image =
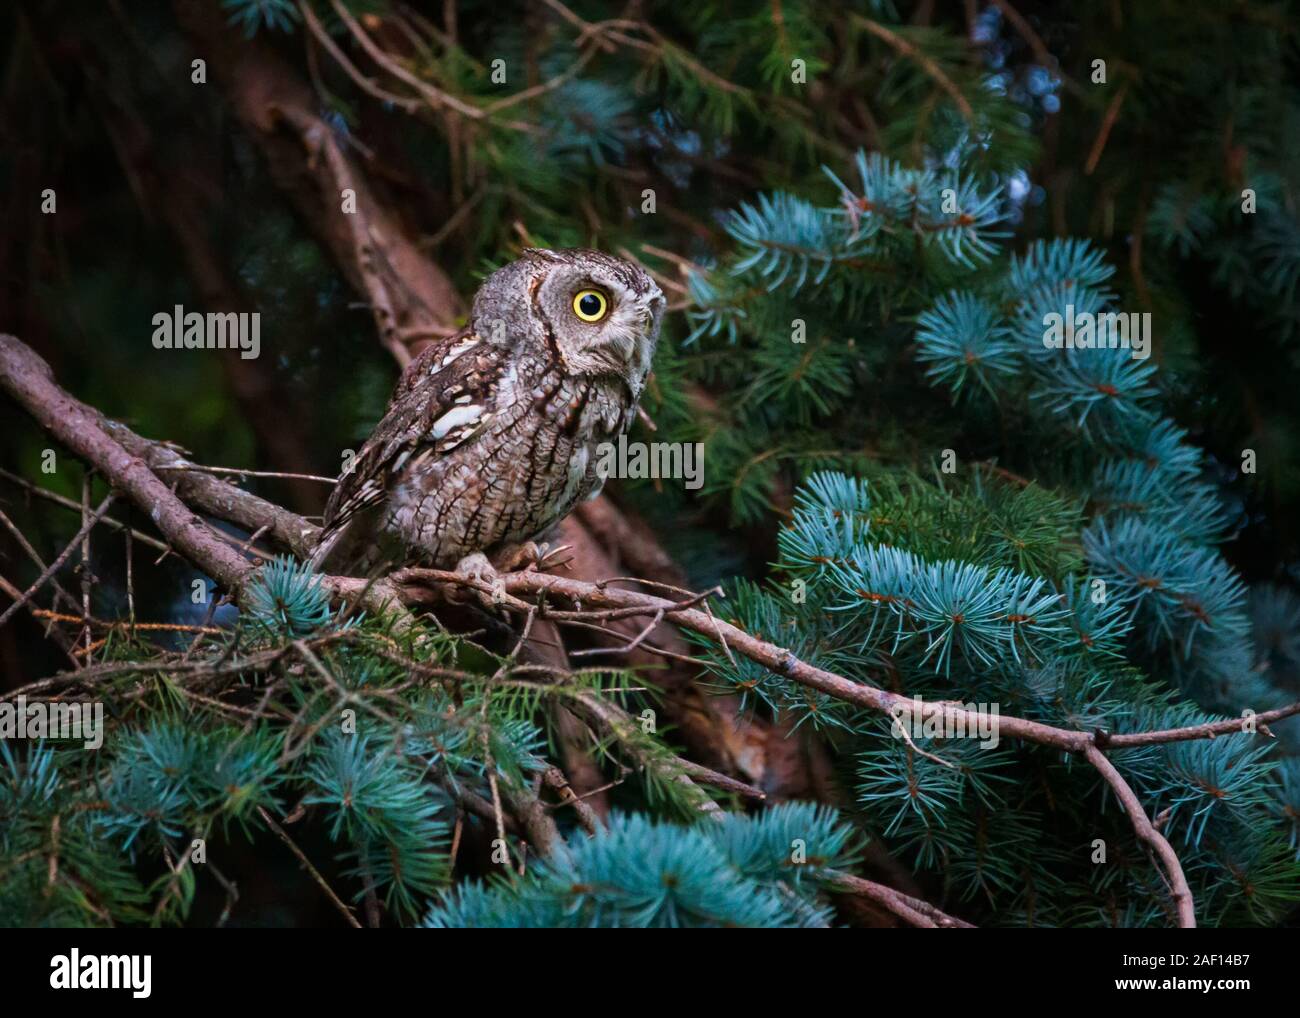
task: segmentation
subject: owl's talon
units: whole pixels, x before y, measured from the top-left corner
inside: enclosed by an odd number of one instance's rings
[[[524,571],[541,571],[545,560],[549,552],[550,546],[548,542],[538,542],[528,541],[523,545],[522,552],[526,557]]]
[[[506,596],[505,584],[500,578],[498,571],[484,553],[476,552],[462,558],[454,571],[457,575],[474,584],[487,584],[491,587],[490,598],[493,605],[498,606],[504,603]]]
[[[497,557],[496,568],[502,572],[510,572],[522,569],[526,571],[540,569],[550,545],[545,542],[539,543],[529,540],[519,544],[507,546]]]
[[[572,559],[566,559],[562,561],[550,561],[565,552],[571,550],[573,546],[569,544],[561,544],[554,547],[543,545],[544,554],[539,559],[537,565],[538,570],[543,571],[561,565],[565,565]]]

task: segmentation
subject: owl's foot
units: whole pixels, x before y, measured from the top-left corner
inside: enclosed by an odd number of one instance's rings
[[[519,544],[511,544],[504,547],[496,556],[495,567],[502,572],[509,572],[521,569],[540,569],[550,547],[548,543],[538,543],[530,540]]]
[[[504,602],[506,593],[504,584],[500,578],[498,570],[482,552],[476,552],[462,558],[454,571],[458,575],[477,584],[488,584],[491,588],[491,603],[498,606]]]

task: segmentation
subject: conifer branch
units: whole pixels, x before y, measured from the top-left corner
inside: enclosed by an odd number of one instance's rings
[[[891,716],[896,709],[914,710],[912,698],[858,683],[800,660],[790,651],[757,638],[690,605],[695,599],[680,602],[534,572],[523,572],[500,577],[511,597],[506,603],[517,610],[530,611],[534,608],[518,596],[544,596],[543,605],[556,595],[588,612],[628,611],[635,609],[648,616],[663,612],[676,623],[725,646],[791,680],[844,701]],[[1057,728],[1014,716],[999,715],[1000,733],[1085,757],[1114,790],[1140,839],[1153,847],[1166,873],[1170,890],[1177,904],[1180,926],[1195,927],[1195,915],[1191,892],[1175,852],[1149,819],[1129,785],[1100,750],[1099,744],[1110,745],[1108,736]],[[1132,745],[1149,745],[1244,731],[1240,719],[1137,736]],[[490,604],[491,586],[444,571],[411,569],[393,577],[411,595],[409,584],[414,581],[475,587]],[[945,730],[976,730],[979,718],[955,703],[934,702],[921,705],[921,717],[942,719]],[[1300,713],[1300,702],[1260,716],[1267,722]]]
[[[851,20],[871,34],[884,41],[904,57],[916,61],[952,99],[968,123],[974,123],[974,112],[969,102],[952,80],[946,75],[936,62],[915,45],[877,21],[855,14]]]
[[[13,336],[0,336],[0,384],[54,436],[101,472],[149,514],[177,550],[235,593],[257,567],[238,555],[195,516],[193,510],[162,483],[143,460],[127,452],[100,415],[72,399],[56,385],[46,364]],[[698,595],[676,600],[530,571],[502,575],[509,607],[546,618],[551,600],[574,604],[575,611],[603,618],[660,615],[802,685],[849,703],[888,715],[912,704],[908,697],[854,681],[801,660],[787,649],[757,638],[697,607]],[[998,720],[1002,734],[1084,756],[1114,788],[1141,839],[1152,845],[1165,866],[1184,926],[1194,922],[1190,893],[1172,849],[1147,818],[1134,794],[1100,750],[1094,733],[1061,729],[1026,719],[1004,715]],[[442,570],[406,569],[379,583],[335,577],[322,577],[322,583],[334,596],[362,596],[390,607],[396,602],[421,603],[429,596],[420,586],[470,586],[490,597],[491,587]],[[1158,732],[1111,736],[1110,748],[1215,737],[1241,728],[1239,720]],[[211,498],[214,484],[222,487],[216,504],[229,517],[246,518],[253,513],[236,511],[236,504],[252,505],[259,517],[267,515],[261,500],[209,475],[194,472],[187,476],[212,482],[198,489]],[[979,721],[958,704],[926,703],[922,716],[935,715],[965,730]],[[310,530],[303,520],[283,511],[275,517],[281,532],[300,536]],[[1300,713],[1300,703],[1259,716],[1264,723]],[[549,830],[533,827],[540,849],[552,841]],[[601,724],[610,725],[607,705],[593,701],[587,706],[601,711]],[[532,823],[543,813],[517,802]],[[545,597],[540,607],[525,599]]]
[[[910,924],[920,928],[976,928],[973,924],[947,914],[924,900],[913,897],[886,885],[838,871],[830,871],[828,875],[830,888],[844,893],[860,895],[874,901]]]

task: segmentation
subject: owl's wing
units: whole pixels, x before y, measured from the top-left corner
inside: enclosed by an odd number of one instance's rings
[[[497,380],[497,350],[468,329],[441,342],[432,344],[408,365],[396,387],[385,415],[335,486],[325,510],[322,530],[313,562],[319,567],[344,530],[358,515],[384,501],[394,477],[417,457],[440,456],[469,440],[491,420]]]

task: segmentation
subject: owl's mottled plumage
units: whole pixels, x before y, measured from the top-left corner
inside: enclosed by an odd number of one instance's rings
[[[350,568],[412,553],[438,567],[451,568],[473,553],[487,553],[536,538],[599,489],[596,448],[629,428],[649,370],[666,300],[652,279],[640,267],[595,250],[531,250],[485,279],[475,298],[468,328],[428,348],[406,368],[385,415],[336,486],[327,506],[315,564]],[[604,295],[608,303],[600,321],[584,321],[574,302],[589,289]]]

